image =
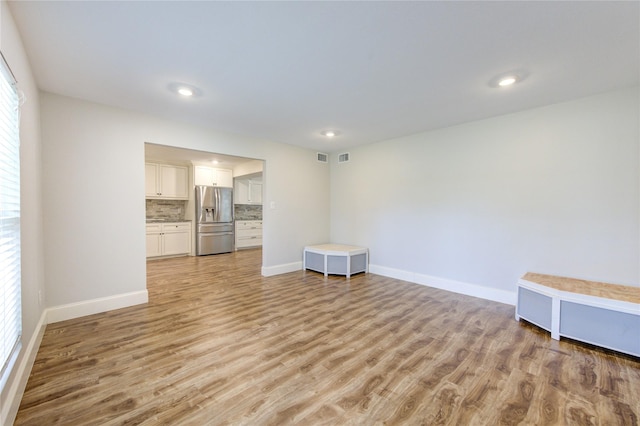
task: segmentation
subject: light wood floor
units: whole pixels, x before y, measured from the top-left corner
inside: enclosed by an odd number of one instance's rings
[[[48,325],[16,421],[16,425],[134,425],[274,425],[291,424],[314,425],[465,425],[530,424],[573,425],[637,425],[640,411],[640,360],[555,340],[533,327],[514,321],[514,307],[368,274],[359,274],[350,280],[302,271],[269,278],[260,277],[261,251],[255,250],[223,255],[148,261],[149,304]]]

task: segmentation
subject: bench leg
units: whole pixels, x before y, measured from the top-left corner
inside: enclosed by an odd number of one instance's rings
[[[326,253],[324,255],[324,277],[327,277],[328,275],[328,257]]]
[[[551,337],[556,340],[560,340],[560,332],[559,334],[560,326],[560,300],[556,297],[552,297],[552,310],[551,315],[552,313],[551,324]]]

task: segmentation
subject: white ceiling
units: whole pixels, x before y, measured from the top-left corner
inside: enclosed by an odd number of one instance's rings
[[[322,151],[337,151],[360,145],[640,84],[640,2],[476,2],[295,2],[43,1],[10,1],[10,7],[23,38],[38,85],[42,90],[175,119],[232,133],[298,145]],[[527,76],[521,83],[508,89],[491,88],[488,83],[499,73],[517,70]],[[199,98],[181,99],[167,88],[174,81],[195,85],[203,92]],[[342,135],[328,142],[318,133],[329,128],[339,129]]]

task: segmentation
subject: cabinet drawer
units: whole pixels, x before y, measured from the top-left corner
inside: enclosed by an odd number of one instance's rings
[[[164,223],[166,224],[162,224],[162,228],[163,232],[180,231],[188,231],[192,228],[191,227],[190,223]]]
[[[162,228],[162,225],[158,223],[159,224],[147,224],[146,227],[146,232],[149,233],[160,232]]]
[[[239,248],[246,247],[261,246],[262,244],[262,237],[260,236],[250,236],[246,237],[237,237],[236,242],[236,247]]]
[[[146,223],[146,232],[155,232],[178,231],[190,231],[191,227],[191,222],[168,222],[164,223]]]
[[[262,221],[236,221],[236,228],[237,230],[246,229],[262,229]]]
[[[240,238],[245,237],[262,236],[262,230],[260,229],[239,229],[235,232],[239,239]]]

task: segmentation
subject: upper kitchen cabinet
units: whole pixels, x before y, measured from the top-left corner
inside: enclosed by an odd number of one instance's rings
[[[253,180],[250,180],[249,189],[249,202],[253,204],[262,204],[262,181],[257,182]]]
[[[262,204],[262,178],[236,178],[235,182],[234,192],[235,198],[234,204]]]
[[[145,163],[145,192],[146,198],[171,199],[179,199],[184,200],[188,199],[188,167],[164,164],[152,163]]]
[[[203,166],[194,166],[194,184],[197,185],[218,186],[223,187],[233,187],[233,177],[232,170],[228,169],[222,169]]]

